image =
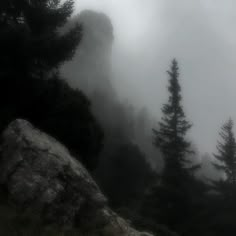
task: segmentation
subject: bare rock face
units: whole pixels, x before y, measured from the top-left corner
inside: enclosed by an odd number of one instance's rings
[[[96,184],[82,165],[70,155],[68,150],[53,138],[36,129],[29,123],[23,120],[17,120],[12,122],[2,135],[3,144],[2,142],[0,164],[1,168],[0,175],[0,183],[7,187],[9,196],[14,202],[26,207],[36,208],[40,213],[44,213],[48,219],[54,221],[55,219],[61,224],[71,224],[75,219],[78,213],[86,205],[90,205],[95,208],[101,208],[106,204],[106,199],[102,194]]]
[[[110,210],[107,206],[107,200],[100,190],[95,182],[87,171],[76,159],[72,157],[67,149],[56,140],[32,126],[29,122],[20,119],[11,123],[2,135],[2,139],[0,165],[0,184],[4,186],[11,201],[25,209],[29,208],[35,211],[43,217],[46,221],[66,226],[85,225],[92,228],[101,228],[104,236],[132,235],[137,236],[148,235],[150,234],[140,233],[135,230],[123,219]]]
[[[65,75],[72,87],[76,87],[80,89],[87,95],[90,97],[96,92],[100,93],[105,94],[109,93],[110,97],[113,97],[115,92],[113,88],[110,80],[111,76],[111,60],[113,41],[113,27],[110,19],[104,14],[96,12],[89,10],[85,10],[71,20],[68,25],[68,29],[76,23],[82,24],[83,30],[83,36],[81,42],[78,47],[75,54],[74,58],[70,61],[64,64],[61,69],[62,74]]]

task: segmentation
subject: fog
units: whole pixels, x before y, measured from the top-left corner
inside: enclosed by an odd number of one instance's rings
[[[236,33],[234,33],[234,24],[236,16],[233,10],[236,3],[232,1],[195,1],[183,0],[179,1],[169,0],[150,0],[146,1],[136,0],[124,0],[120,1],[114,0],[81,0],[76,3],[77,13],[85,9],[90,9],[105,13],[111,19],[114,29],[114,40],[112,60],[113,72],[113,82],[120,96],[123,100],[127,99],[133,104],[139,107],[147,107],[157,121],[161,116],[160,107],[167,99],[166,87],[167,83],[166,71],[169,66],[171,59],[175,57],[179,61],[181,73],[180,81],[183,89],[183,101],[187,117],[194,124],[190,135],[191,139],[202,152],[212,153],[215,149],[216,141],[220,127],[224,121],[230,117],[236,119],[236,109],[234,109],[235,91],[235,68],[236,58],[234,50]]]
[[[39,235],[57,232],[61,235],[73,233],[80,235],[170,235],[195,236],[204,235],[213,236],[236,235],[236,145],[235,132],[236,112],[234,108],[236,60],[234,51],[236,39],[234,28],[236,2],[213,0],[53,0],[30,1],[5,0],[0,3],[0,38],[1,42],[0,67],[1,89],[0,96],[0,118],[1,144],[0,167],[3,171],[0,176],[1,208],[4,214],[1,219],[9,218],[0,228],[4,235],[29,233],[28,229],[39,229]]]

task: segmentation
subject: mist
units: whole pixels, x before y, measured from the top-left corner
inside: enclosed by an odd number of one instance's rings
[[[38,235],[81,235],[126,236],[131,235],[168,236],[222,236],[235,235],[236,201],[236,147],[235,128],[236,112],[234,108],[235,94],[236,55],[235,51],[236,34],[234,30],[236,1],[227,0],[223,2],[218,0],[180,1],[168,0],[31,0],[2,0],[0,4],[0,141],[0,229],[1,235],[18,235],[37,231]]]
[[[215,151],[216,141],[219,128],[227,118],[236,118],[236,110],[234,110],[235,90],[235,42],[235,36],[233,23],[236,17],[233,11],[235,5],[233,1],[193,1],[182,0],[178,3],[170,0],[164,1],[136,1],[132,0],[124,1],[85,1],[81,0],[75,5],[78,13],[85,9],[90,9],[104,13],[110,18],[114,29],[114,41],[112,55],[112,83],[121,99],[130,101],[136,107],[146,107],[157,121],[159,119],[161,106],[167,99],[166,89],[167,83],[166,71],[172,58],[177,58],[180,65],[181,80],[184,100],[183,101],[187,115],[194,125],[190,133],[190,138],[203,153],[211,153]]]

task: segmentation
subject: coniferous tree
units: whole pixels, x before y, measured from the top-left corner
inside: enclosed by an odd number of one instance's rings
[[[219,170],[224,172],[224,173],[226,177],[225,181],[229,184],[236,184],[236,143],[233,131],[233,128],[234,124],[232,119],[229,119],[222,127],[220,132],[219,134],[222,140],[221,142],[218,141],[217,149],[218,153],[213,155],[218,161],[218,163],[213,163],[214,167]]]
[[[69,31],[65,33],[61,33],[61,28],[67,21],[71,15],[73,10],[73,0],[68,0],[63,2],[60,0],[4,0],[0,2],[0,49],[1,53],[0,58],[0,78],[1,82],[0,103],[1,107],[8,111],[9,115],[3,123],[6,123],[11,116],[15,116],[18,111],[28,110],[34,102],[35,93],[41,92],[40,82],[36,80],[48,79],[55,76],[53,75],[58,73],[58,67],[67,60],[71,59],[77,46],[81,39],[81,27],[77,25]],[[35,91],[35,84],[37,84],[37,91]],[[15,108],[10,110],[9,107]]]
[[[181,89],[179,82],[179,71],[178,62],[174,59],[172,62],[170,70],[167,71],[169,78],[169,84],[168,88],[169,94],[169,98],[168,103],[164,104],[162,108],[162,120],[159,124],[158,129],[153,129],[154,135],[154,143],[156,147],[160,149],[164,159],[164,166],[159,183],[153,186],[146,198],[147,200],[143,207],[150,205],[155,207],[146,214],[151,219],[156,219],[158,223],[161,223],[169,226],[173,230],[180,232],[183,230],[185,220],[191,216],[195,207],[194,202],[196,201],[195,196],[197,196],[203,188],[199,182],[194,179],[193,172],[198,166],[191,165],[190,161],[187,159],[188,155],[192,154],[191,143],[186,140],[187,131],[191,128],[191,124],[186,119],[182,104]]]
[[[182,99],[181,94],[181,88],[179,82],[179,71],[178,62],[174,59],[172,62],[170,70],[167,72],[169,76],[169,83],[168,90],[170,94],[169,98],[168,103],[163,105],[162,110],[163,115],[162,120],[159,124],[159,130],[153,129],[155,137],[155,145],[159,148],[163,155],[165,164],[163,172],[163,181],[172,181],[177,178],[181,176],[182,172],[186,171],[186,164],[189,162],[186,158],[186,154],[190,154],[192,152],[191,148],[191,144],[186,140],[185,136],[187,132],[191,127],[191,124],[186,120],[185,116],[181,102]]]
[[[99,125],[96,121],[91,111],[90,101],[83,95],[81,91],[72,89],[66,82],[61,79],[59,71],[60,65],[72,58],[82,37],[82,30],[80,25],[76,24],[66,31],[63,28],[72,15],[74,3],[74,0],[2,0],[0,3],[0,57],[0,111],[1,115],[0,122],[0,132],[4,129],[9,122],[20,117],[28,120],[38,127],[52,135],[67,146],[89,168],[95,168],[98,160],[98,153],[101,149],[102,145],[103,133]]]
[[[64,1],[60,0],[3,0],[0,4],[0,16],[1,34],[0,32],[1,43],[0,47],[2,52],[0,57],[1,67],[1,71],[5,71],[5,75],[12,76],[22,76],[21,81],[23,77],[40,78],[45,78],[48,72],[56,69],[64,62],[71,59],[74,54],[76,48],[81,39],[81,27],[77,25],[64,34],[61,33],[61,29],[65,24],[73,12],[74,0],[68,0]],[[14,75],[12,69],[13,65],[14,67]]]
[[[219,133],[220,139],[217,144],[217,153],[213,154],[216,160],[212,163],[215,168],[223,173],[224,177],[220,179],[212,181],[212,189],[218,193],[212,196],[206,207],[210,209],[208,211],[211,215],[205,221],[207,226],[209,224],[208,219],[211,219],[211,222],[214,222],[215,226],[212,230],[214,235],[222,235],[222,231],[226,233],[223,235],[234,235],[236,231],[235,226],[233,222],[236,216],[236,206],[235,202],[236,194],[236,143],[234,134],[233,130],[234,126],[233,120],[231,118],[223,124]]]

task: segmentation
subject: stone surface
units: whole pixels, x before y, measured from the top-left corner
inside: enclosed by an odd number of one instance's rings
[[[101,192],[98,186],[81,163],[71,156],[68,150],[56,140],[34,127],[27,121],[18,119],[12,122],[3,133],[1,139],[0,178],[0,183],[7,191],[9,197],[13,203],[19,206],[24,210],[29,209],[35,211],[43,217],[46,221],[66,226],[83,226],[94,230],[98,229],[105,236],[133,236],[151,236],[150,234],[138,232],[134,229],[124,220],[107,207],[107,199]]]

